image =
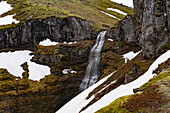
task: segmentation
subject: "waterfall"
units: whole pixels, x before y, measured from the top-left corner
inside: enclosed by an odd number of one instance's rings
[[[97,82],[97,81],[100,76],[100,68],[99,70],[100,66],[101,50],[104,43],[106,31],[102,31],[102,33],[101,31],[97,37],[96,43],[95,44],[91,50],[89,58],[89,63],[86,69],[86,71],[84,79],[83,79],[81,84],[79,90],[82,91],[86,89],[92,85]]]

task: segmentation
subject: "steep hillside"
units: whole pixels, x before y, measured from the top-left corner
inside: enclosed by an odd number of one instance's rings
[[[29,0],[7,0],[14,8],[10,11],[1,15],[2,17],[7,15],[16,14],[14,17],[16,19],[20,21],[21,21],[21,23],[25,22],[27,20],[34,19],[38,19],[36,18],[42,19],[53,16],[56,17],[62,18],[71,17],[77,17],[79,18],[88,20],[96,29],[106,28],[115,26],[115,23],[118,22],[119,19],[122,19],[126,16],[114,11],[107,10],[107,8],[111,8],[118,9],[128,14],[133,14],[133,9],[116,3],[109,0],[89,0],[91,1],[83,0],[61,0],[63,1],[57,0],[40,0],[33,0],[35,1]],[[0,26],[0,29],[7,28],[5,27],[16,26],[14,25],[9,25],[7,26]],[[113,18],[103,13],[104,12],[106,12],[116,17],[114,18]]]
[[[132,95],[130,95],[122,97],[119,98],[107,106],[96,112],[97,113],[112,113],[116,112],[121,113],[130,113],[143,112],[147,112],[160,113],[169,112],[169,97],[170,99],[169,94],[170,90],[169,90],[170,72],[170,67],[168,67],[165,71],[154,77],[151,80],[140,87],[138,92]],[[170,62],[170,60],[167,61]]]
[[[90,113],[99,112],[104,113],[115,112],[119,113],[142,112],[168,112],[169,104],[168,102],[169,98],[170,42],[170,0],[134,0],[134,9],[108,0],[0,0],[0,1],[6,1],[12,6],[11,10],[0,15],[0,19],[7,16],[12,15],[19,23],[12,23],[8,25],[0,25],[0,68],[0,96],[0,112],[23,113],[31,112],[32,113],[80,113]],[[41,66],[47,67],[48,71],[44,70],[37,73],[31,74],[32,68],[31,63]],[[84,91],[80,90],[80,86],[87,72],[89,72],[85,83],[90,84]],[[10,54],[22,53],[27,52],[23,54],[24,58],[9,56]],[[16,72],[15,61],[17,61],[17,67],[21,69],[19,73],[12,73],[11,68]],[[2,63],[7,64],[10,68],[3,67]],[[38,79],[32,79],[32,76],[36,76]],[[9,57],[4,58],[4,54]],[[93,65],[87,66],[92,62]],[[39,71],[37,68],[33,71]],[[91,75],[97,76],[97,79]],[[92,82],[97,80],[96,84]],[[91,84],[87,81],[92,81]],[[53,44],[50,44],[52,40]]]

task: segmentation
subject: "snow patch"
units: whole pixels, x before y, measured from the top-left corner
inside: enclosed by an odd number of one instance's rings
[[[46,46],[56,45],[60,43],[58,42],[54,42],[49,39],[46,39],[42,41],[39,43],[39,45]]]
[[[111,1],[121,4],[125,5],[129,7],[133,7],[133,0],[111,0]]]
[[[50,73],[50,68],[47,66],[40,65],[30,61],[30,58],[31,60],[33,56],[30,56],[31,51],[26,50],[22,51],[8,52],[6,52],[0,53],[0,68],[4,68],[8,70],[10,73],[14,75],[22,78],[22,73],[24,72],[21,66],[19,66],[25,62],[29,63],[28,64],[29,72],[29,79],[36,80],[40,81],[39,80],[45,77],[45,75],[49,75]]]
[[[141,51],[134,53],[132,50],[131,52],[124,54],[123,57],[125,59],[125,63],[127,63],[127,61],[132,59],[138,55]]]
[[[50,46],[60,44],[60,42],[51,41],[50,39],[46,39],[42,41],[38,44],[40,45],[45,46]],[[76,42],[66,42],[66,41],[62,43],[67,44],[74,44],[78,42],[74,41]]]
[[[114,40],[109,38],[108,40],[110,41],[114,41]]]
[[[11,22],[19,23],[20,21],[15,20],[17,19],[12,19],[14,18],[12,17],[16,15],[8,15],[6,16],[1,18],[0,16],[0,25],[5,25],[13,23]],[[4,1],[0,2],[0,15],[8,11],[13,9],[10,4],[7,3],[7,1]]]
[[[120,20],[120,19],[115,16],[112,15],[103,11],[100,11],[103,13],[113,18]]]
[[[4,13],[9,11],[13,9],[10,4],[7,3],[7,1],[1,1],[0,4],[0,15],[2,15]]]
[[[61,71],[64,73],[62,74],[66,74],[73,73],[71,74],[76,73],[78,72],[71,69],[65,69]]]
[[[66,41],[63,43],[68,44],[74,44],[78,42],[74,41],[76,42],[66,42]]]
[[[124,15],[126,15],[128,14],[118,9],[108,8],[107,9],[107,10],[114,11]]]
[[[10,15],[0,18],[0,25],[4,25],[11,24],[13,23],[11,22],[18,23],[21,21],[17,21],[16,19],[13,19],[13,16],[15,15]]]

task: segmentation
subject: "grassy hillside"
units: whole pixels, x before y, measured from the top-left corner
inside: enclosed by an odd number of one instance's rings
[[[169,106],[169,98],[170,100],[169,91],[170,71],[170,65],[164,72],[154,77],[148,82],[143,85],[138,89],[140,90],[138,93],[122,97],[121,97],[114,101],[112,103],[96,112],[97,113],[137,113],[141,112],[148,113],[164,113],[168,112]],[[164,63],[160,65],[159,66],[158,71],[159,69],[163,70],[166,69],[164,68],[166,67],[162,68],[162,65],[168,65],[168,63],[170,60],[169,60]]]
[[[42,18],[40,19],[49,17],[54,16],[62,18],[73,16],[88,20],[91,24],[97,28],[102,29],[108,27],[113,27],[118,20],[119,19],[113,18],[101,12],[102,11],[106,12],[115,16],[120,19],[123,19],[125,16],[116,12],[107,10],[107,8],[113,8],[118,9],[129,14],[131,14],[133,13],[133,9],[110,1],[111,0],[0,0],[1,1],[6,1],[14,7],[13,10],[9,11],[8,12],[1,15],[2,17],[7,15],[16,14],[14,17],[16,19],[22,22],[23,22],[30,19],[40,18]],[[0,29],[2,29],[6,26],[0,26]],[[8,26],[9,27],[12,25]]]

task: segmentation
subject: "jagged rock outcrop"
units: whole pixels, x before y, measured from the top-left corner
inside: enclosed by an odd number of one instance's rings
[[[134,19],[129,15],[127,16],[122,20],[118,22],[118,25],[116,29],[116,39],[119,41],[125,41],[129,43],[134,45],[138,45],[138,42],[139,34],[136,30],[136,26],[134,22]]]
[[[27,21],[24,23],[14,28],[9,28],[0,30],[0,49],[9,48],[14,48],[31,47],[43,40],[47,38],[51,39],[53,41],[62,42],[66,41],[67,42],[71,42],[83,40],[90,40],[95,38],[95,32],[92,31],[92,28],[89,22],[86,21],[75,17],[62,18],[50,17],[52,18],[42,19],[36,19]]]
[[[165,44],[170,41],[170,1],[168,0],[134,0],[134,14],[135,20],[137,27],[138,32],[139,30],[140,36],[140,44],[142,48],[143,52],[143,55],[148,58],[154,58],[158,56],[158,52],[159,48]]]

